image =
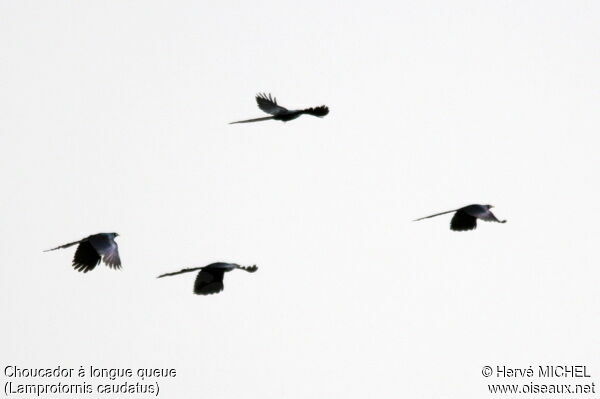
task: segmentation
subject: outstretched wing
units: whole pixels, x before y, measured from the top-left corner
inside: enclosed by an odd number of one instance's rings
[[[490,211],[488,211],[489,213],[489,217],[482,220],[489,221],[494,221],[500,223],[505,223],[508,221],[506,220],[501,220],[497,219],[495,215]]]
[[[458,210],[455,214],[451,220],[450,228],[454,231],[463,231],[472,230],[476,228],[476,217],[472,216],[466,212],[462,210]]]
[[[289,112],[287,109],[278,105],[276,99],[269,94],[259,93],[256,97],[257,104],[260,109],[265,112],[272,115],[280,115]]]
[[[495,215],[490,211],[488,210],[484,215],[478,216],[480,219],[486,221],[491,222],[506,223],[506,220],[501,220],[497,219]]]
[[[119,255],[118,248],[117,244],[112,237],[110,237],[105,234],[97,234],[89,237],[89,241],[98,254],[102,256],[104,263],[111,268],[116,269],[121,269],[121,261]]]
[[[215,294],[220,292],[224,289],[223,278],[225,270],[221,269],[205,268],[199,272],[195,280],[194,287],[194,293],[198,295],[206,295]]]
[[[491,211],[488,207],[480,206],[470,206],[465,208],[465,212],[474,217],[480,219],[484,221],[491,222],[505,223],[507,220],[501,220],[497,219],[495,215]]]
[[[100,263],[101,257],[96,250],[89,241],[85,240],[80,243],[75,253],[73,261],[73,266],[76,271],[83,272],[85,273],[92,270]]]

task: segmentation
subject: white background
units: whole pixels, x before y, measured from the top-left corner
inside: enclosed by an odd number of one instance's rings
[[[598,188],[598,136],[600,96],[600,5],[593,1],[301,1],[206,2],[198,1],[6,1],[0,1],[0,175],[3,193],[0,197],[0,362],[20,366],[175,367],[179,377],[160,386],[164,398],[489,398],[481,370],[484,365],[586,364],[600,384],[598,258],[600,195]],[[99,267],[89,274],[76,273],[70,265],[75,248],[43,254],[43,250],[105,230],[118,232],[123,271]],[[158,274],[216,261],[259,265],[258,273],[229,272],[223,293],[207,297],[192,295],[194,274],[156,280]],[[308,115],[287,123],[274,121],[230,126],[231,121],[265,115],[255,105],[256,92],[272,92],[282,105],[294,108],[327,104],[332,112],[322,120]],[[505,225],[481,223],[475,232],[456,233],[448,230],[450,215],[413,224],[412,219],[472,203],[491,203]]]

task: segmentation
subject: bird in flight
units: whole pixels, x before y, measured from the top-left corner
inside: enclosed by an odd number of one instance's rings
[[[442,215],[454,212],[456,212],[454,216],[452,217],[450,225],[451,230],[456,231],[461,231],[474,230],[477,226],[477,219],[482,219],[480,220],[502,223],[506,223],[506,220],[500,220],[489,210],[494,206],[490,205],[485,205],[473,204],[458,209],[447,211],[424,217],[414,220],[417,221]]]
[[[81,240],[62,245],[43,252],[53,251],[59,249],[67,248],[78,244],[72,263],[75,270],[85,273],[94,269],[99,264],[102,259],[107,266],[114,269],[121,269],[121,262],[118,250],[118,246],[114,239],[119,235],[116,233],[97,233]]]
[[[198,295],[206,295],[215,294],[221,292],[224,288],[223,280],[225,271],[226,273],[235,269],[240,269],[253,274],[258,269],[256,265],[246,267],[231,263],[217,262],[201,267],[183,269],[177,272],[162,274],[156,278],[159,278],[181,274],[200,270],[196,277],[194,285],[194,293]]]
[[[319,117],[323,117],[329,113],[329,108],[323,105],[321,106],[299,110],[289,110],[277,104],[276,98],[273,97],[269,94],[259,93],[256,97],[256,101],[260,109],[273,116],[264,117],[233,122],[229,123],[231,124],[244,123],[268,120],[278,120],[286,122],[297,118],[303,114],[307,114]]]

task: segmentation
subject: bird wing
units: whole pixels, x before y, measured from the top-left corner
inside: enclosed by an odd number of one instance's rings
[[[118,250],[118,246],[112,237],[110,237],[105,234],[97,234],[89,237],[89,241],[98,254],[102,256],[105,264],[111,268],[116,269],[121,269],[121,262]]]
[[[85,273],[92,270],[100,263],[101,257],[96,250],[88,240],[83,240],[78,246],[74,256],[72,264],[75,270],[81,272]]]
[[[222,269],[225,271],[229,271],[233,270],[238,267],[240,266],[238,265],[233,263],[221,262],[215,262],[210,264],[203,267],[205,269]]]
[[[486,221],[491,222],[506,223],[506,220],[499,220],[492,212],[488,210],[484,215],[478,216],[480,219]]]
[[[455,214],[451,220],[450,228],[454,231],[463,231],[472,230],[476,228],[476,219],[477,218],[462,210],[458,210]]]
[[[224,289],[223,278],[225,270],[224,269],[204,268],[198,274],[195,280],[194,287],[194,293],[198,295],[206,295],[215,294],[220,292]]]
[[[507,220],[500,221],[502,220],[497,219],[495,215],[489,209],[479,206],[480,207],[469,206],[465,211],[470,215],[484,221],[491,222],[505,223]]]
[[[287,109],[278,105],[276,99],[269,94],[259,93],[256,97],[256,101],[259,108],[263,111],[269,114],[274,115],[280,115],[289,112]]]

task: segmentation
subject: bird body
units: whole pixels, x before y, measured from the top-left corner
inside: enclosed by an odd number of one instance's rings
[[[85,273],[94,269],[99,264],[101,260],[109,267],[115,269],[121,269],[121,262],[118,250],[118,246],[115,239],[118,235],[117,233],[98,233],[87,237],[81,240],[62,245],[45,251],[44,252],[67,248],[78,244],[72,263],[75,270]]]
[[[187,268],[176,272],[166,273],[157,277],[159,278],[197,271],[200,271],[197,276],[194,285],[194,293],[198,295],[207,295],[219,293],[224,289],[223,279],[225,273],[236,269],[240,269],[253,274],[258,269],[256,265],[245,267],[234,263],[216,262],[203,267]]]
[[[278,104],[276,99],[269,94],[260,93],[256,97],[258,107],[265,112],[273,116],[231,122],[230,124],[247,123],[268,120],[277,120],[285,122],[295,119],[304,114],[312,115],[319,117],[323,117],[329,113],[329,110],[327,106],[322,106],[298,110],[289,110],[279,105]]]
[[[477,225],[477,219],[485,221],[491,221],[501,223],[506,223],[506,220],[500,220],[489,210],[494,206],[490,205],[485,205],[473,204],[457,209],[438,213],[414,220],[417,221],[442,215],[454,212],[456,213],[451,220],[450,228],[454,231],[461,231],[474,230]]]

